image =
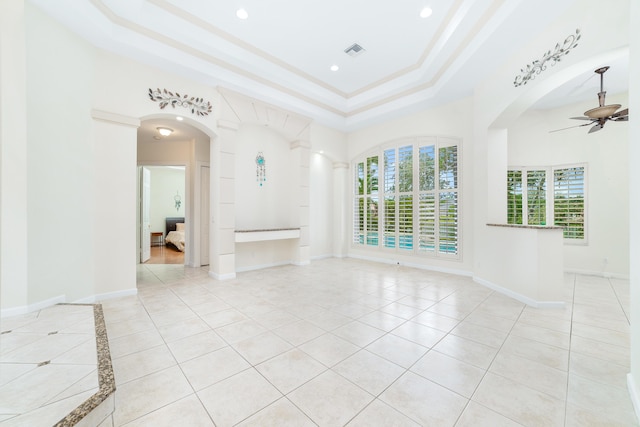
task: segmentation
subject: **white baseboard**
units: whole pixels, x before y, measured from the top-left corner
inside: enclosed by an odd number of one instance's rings
[[[24,306],[2,309],[0,312],[0,318],[9,317],[29,313],[43,309],[54,305],[60,303],[66,302],[66,295],[59,295],[59,296],[49,299],[31,304]]]
[[[209,271],[208,273],[209,277],[210,277],[216,280],[228,280],[236,278],[236,273],[220,274],[214,273],[216,272]]]
[[[474,282],[482,285],[502,294],[509,297],[533,307],[538,308],[565,308],[565,301],[538,301],[526,296],[508,289],[484,279],[477,277],[473,277]]]
[[[586,270],[576,269],[565,269],[564,272],[567,273],[584,275],[591,276],[624,280],[629,280],[630,276],[629,275],[599,271]]]
[[[635,412],[637,420],[640,420],[640,395],[639,390],[636,389],[632,374],[628,372],[627,377],[627,384],[630,396]]]
[[[137,288],[131,288],[124,290],[94,295],[90,296],[74,301],[74,303],[81,303],[90,304],[105,300],[123,297],[129,296],[133,296],[137,295]]]
[[[236,268],[236,272],[243,272],[259,270],[269,268],[287,265],[290,265],[295,264],[291,261],[281,261],[283,262],[272,263],[262,264],[256,265]]]
[[[399,262],[399,261],[386,258],[380,258],[372,257],[356,254],[349,254],[348,258],[360,259],[362,260],[386,264],[395,265],[399,265],[423,270],[434,271],[468,277],[472,277],[472,272],[465,270],[455,269],[435,266],[416,263],[408,262]]]

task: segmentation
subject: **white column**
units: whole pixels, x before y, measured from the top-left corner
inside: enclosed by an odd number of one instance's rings
[[[218,120],[218,137],[211,146],[210,160],[211,168],[211,217],[210,240],[210,258],[209,275],[216,279],[227,279],[234,278],[236,274],[235,269],[235,158],[238,123],[230,121]]]
[[[350,210],[350,199],[349,172],[349,163],[335,162],[333,165],[333,203],[334,207],[333,212],[333,256],[341,258],[347,256],[348,244],[350,240],[348,235],[349,231],[348,221]]]
[[[0,5],[0,237],[0,301],[3,315],[17,314],[27,311],[28,301],[28,242],[27,167],[27,145],[26,60],[24,6],[24,0],[1,0]]]
[[[294,198],[294,210],[296,202],[299,213],[300,234],[299,245],[296,252],[293,257],[294,264],[299,265],[306,265],[310,263],[310,235],[309,228],[310,218],[309,201],[310,197],[309,193],[310,179],[310,145],[308,141],[298,140],[291,143],[291,147],[293,163],[291,167],[298,168],[299,187],[296,195]]]
[[[629,172],[630,186],[630,244],[630,310],[631,314],[630,341],[631,371],[628,377],[628,384],[630,393],[638,419],[640,419],[640,261],[640,225],[637,220],[640,216],[640,193],[637,188],[640,183],[640,143],[640,122],[637,114],[640,110],[640,81],[638,77],[640,73],[640,26],[636,25],[640,18],[640,1],[630,1],[630,30],[629,107],[633,115],[629,122],[629,159],[630,163]]]
[[[487,223],[506,223],[507,207],[507,195],[506,180],[508,165],[508,136],[507,129],[490,129],[488,132],[487,155]]]
[[[95,251],[92,258],[95,264],[95,288],[93,294],[98,299],[136,294],[136,239],[137,169],[137,129],[140,125],[139,119],[94,109],[91,113],[93,120],[94,162],[93,172],[95,181],[94,193],[86,196],[94,198],[94,247],[86,249]],[[114,243],[118,249],[114,251]]]

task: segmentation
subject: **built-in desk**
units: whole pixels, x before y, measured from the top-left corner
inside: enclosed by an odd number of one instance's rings
[[[274,228],[272,229],[259,229],[237,230],[235,232],[235,242],[238,243],[268,241],[290,239],[300,238],[300,228]]]

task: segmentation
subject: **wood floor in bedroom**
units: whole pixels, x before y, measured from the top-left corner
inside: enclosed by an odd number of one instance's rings
[[[160,246],[151,246],[151,256],[149,260],[144,263],[146,264],[184,264],[184,253],[179,251],[172,245],[164,245]]]

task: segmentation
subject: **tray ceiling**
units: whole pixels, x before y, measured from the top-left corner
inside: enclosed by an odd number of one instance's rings
[[[200,0],[55,0],[30,0],[36,5],[71,29],[97,46],[215,86],[221,86],[274,104],[340,129],[350,130],[375,121],[471,95],[474,86],[519,49],[521,45],[555,19],[577,0],[546,0],[532,1],[500,0],[372,0],[325,0],[321,1],[265,0],[204,1]],[[343,51],[355,43],[363,47],[365,52],[352,57]],[[248,12],[248,19],[238,19],[235,12],[242,7]],[[433,14],[426,19],[419,16],[425,6],[432,8]]]

